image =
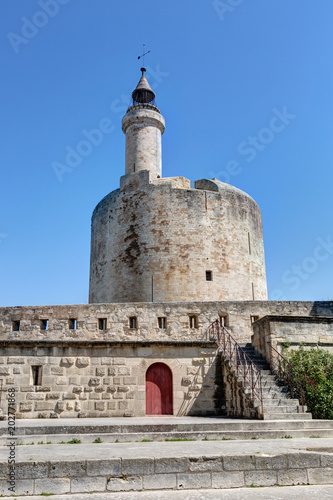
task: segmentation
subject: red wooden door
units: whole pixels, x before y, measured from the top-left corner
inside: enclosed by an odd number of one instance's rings
[[[172,387],[172,373],[169,367],[163,363],[155,363],[149,367],[146,373],[146,415],[173,415]]]

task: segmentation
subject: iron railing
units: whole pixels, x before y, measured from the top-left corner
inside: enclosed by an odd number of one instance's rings
[[[263,401],[261,380],[260,371],[259,369],[242,348],[223,325],[221,325],[219,320],[215,320],[208,328],[209,339],[216,340],[219,347],[225,357],[229,362],[238,379],[242,381],[244,389],[248,389],[250,392],[252,401],[258,400],[260,407],[260,412],[263,413]]]
[[[298,399],[301,404],[302,408],[302,412],[304,412],[305,400],[304,395],[304,391],[302,385],[302,377],[300,373],[292,366],[290,362],[275,349],[270,342],[270,361],[271,373],[275,375],[278,379],[281,384],[287,387],[292,398]]]

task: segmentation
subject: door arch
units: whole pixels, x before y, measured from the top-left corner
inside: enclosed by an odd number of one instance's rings
[[[170,368],[164,363],[154,363],[147,369],[146,376],[146,415],[173,415],[173,402],[172,379],[172,373]]]

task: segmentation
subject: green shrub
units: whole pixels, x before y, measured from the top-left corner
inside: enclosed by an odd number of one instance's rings
[[[284,352],[284,354],[296,370],[301,374],[302,386],[306,405],[314,418],[321,419],[333,419],[333,354],[327,352],[321,349],[317,349],[313,348],[309,350],[305,350],[301,346],[300,350]]]

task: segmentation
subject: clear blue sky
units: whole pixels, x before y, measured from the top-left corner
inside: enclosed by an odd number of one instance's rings
[[[218,177],[249,193],[262,210],[269,297],[290,300],[324,300],[333,298],[333,231],[332,227],[333,129],[332,0],[212,0],[170,1],[146,0],[0,0],[1,111],[0,266],[0,306],[85,303],[88,299],[88,291],[91,213],[101,198],[119,186],[119,178],[124,172],[124,136],[121,130],[121,119],[140,76],[138,56],[144,42],[151,51],[147,57],[148,79],[156,91],[158,105],[166,119],[166,131],[163,137],[163,176],[183,175],[191,179]],[[99,127],[106,118],[107,131],[76,160],[76,167],[66,165],[67,148],[75,150],[88,132]],[[54,164],[68,167],[64,173],[56,175]]]

